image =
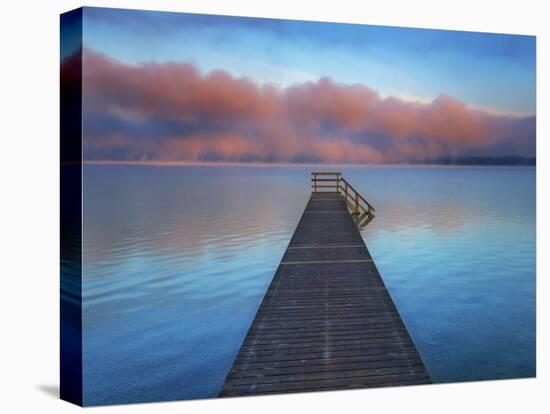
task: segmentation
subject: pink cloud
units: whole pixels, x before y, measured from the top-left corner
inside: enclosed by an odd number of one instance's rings
[[[148,63],[140,65],[129,65],[85,49],[83,74],[86,155],[90,159],[219,160],[291,161],[308,160],[327,162],[358,163],[418,160],[498,148],[503,142],[519,154],[534,141],[533,119],[498,116],[470,108],[455,98],[443,95],[429,103],[411,102],[392,97],[381,98],[378,92],[364,85],[343,85],[328,78],[284,88],[272,85],[258,84],[247,78],[238,78],[220,69],[204,74],[188,63]]]

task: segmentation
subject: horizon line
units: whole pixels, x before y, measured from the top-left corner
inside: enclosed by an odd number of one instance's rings
[[[92,165],[123,165],[146,166],[171,167],[183,166],[212,167],[254,167],[267,168],[271,167],[282,168],[290,167],[293,168],[306,167],[329,168],[337,167],[352,168],[377,167],[511,167],[533,167],[537,165],[529,164],[456,164],[434,163],[370,163],[366,164],[350,163],[319,163],[261,162],[201,161],[137,161],[115,160],[87,160],[82,162],[60,163],[63,165],[73,164]],[[519,157],[526,159],[532,159],[536,157]]]

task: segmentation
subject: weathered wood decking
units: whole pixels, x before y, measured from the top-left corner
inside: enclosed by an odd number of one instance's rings
[[[312,193],[306,208],[221,391],[220,396],[234,396],[420,384],[431,383],[430,377],[403,323],[341,195],[336,193]]]

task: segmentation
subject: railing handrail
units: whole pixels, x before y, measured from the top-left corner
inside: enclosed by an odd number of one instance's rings
[[[334,192],[337,193],[339,192],[339,184],[341,176],[341,172],[312,172],[312,187],[315,193],[319,189],[334,189]],[[335,183],[331,185],[325,184],[318,184],[318,182],[325,183]],[[318,176],[326,177],[333,176],[330,178],[318,178]]]
[[[375,211],[375,209],[358,191],[343,177],[342,176],[341,180],[348,185],[348,186],[353,192],[358,194],[359,198],[368,206],[374,211]]]
[[[333,193],[344,194],[344,200],[348,208],[352,211],[352,215],[358,224],[359,225],[367,223],[374,218],[375,209],[349,182],[343,177],[341,172],[312,172],[312,177],[311,179],[313,192],[319,192],[318,189],[334,189]],[[320,191],[327,194],[329,191]],[[329,185],[323,183],[335,183]],[[326,178],[324,177],[331,176],[333,178]],[[321,176],[325,178],[317,178],[318,176]]]
[[[342,173],[340,172],[313,172],[310,174],[315,175],[342,175]]]

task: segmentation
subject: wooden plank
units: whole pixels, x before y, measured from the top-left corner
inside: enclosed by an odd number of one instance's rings
[[[379,376],[373,375],[327,379],[308,381],[278,382],[275,377],[271,383],[265,384],[234,385],[226,384],[220,396],[235,396],[256,395],[280,393],[303,392],[323,391],[332,390],[382,387],[395,386],[414,385],[431,383],[429,375],[423,371],[419,373],[403,374]]]
[[[231,396],[422,384],[431,383],[429,374],[385,286],[357,227],[348,211],[342,196],[336,193],[316,193],[312,194],[299,223],[220,392],[220,396]]]
[[[345,249],[354,248],[361,248],[364,246],[357,244],[353,244],[355,245],[348,245],[338,246],[330,245],[322,246],[324,245],[318,246],[289,246],[286,251],[290,250],[297,249],[318,249],[333,248],[331,249],[338,248],[347,248]]]

